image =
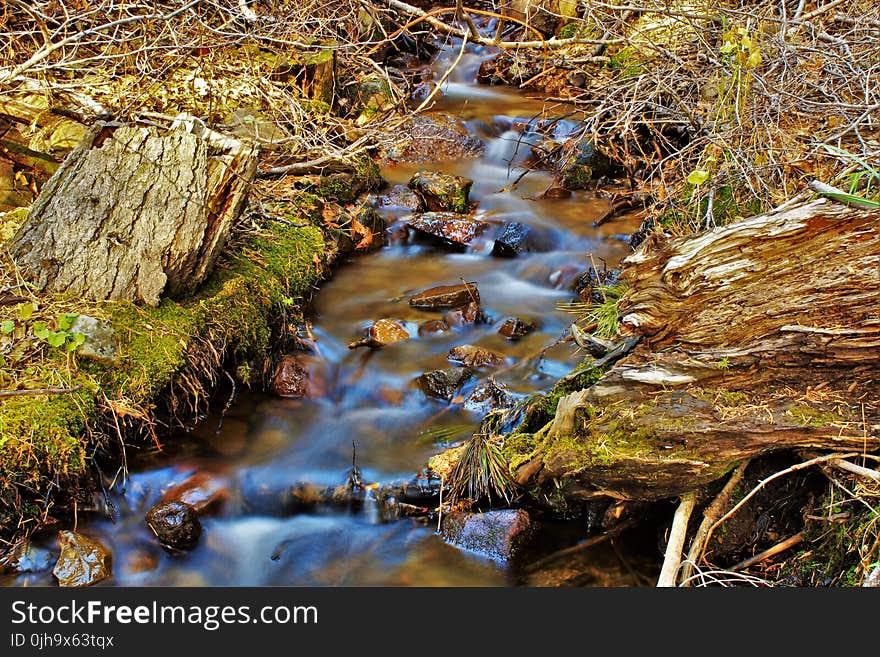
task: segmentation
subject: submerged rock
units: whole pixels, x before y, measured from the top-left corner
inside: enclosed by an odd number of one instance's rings
[[[544,232],[520,222],[510,222],[505,224],[499,235],[495,238],[492,254],[501,257],[514,257],[526,252],[545,252],[553,249],[552,241]]]
[[[57,560],[57,555],[50,550],[34,546],[28,539],[18,543],[0,557],[0,572],[7,570],[14,573],[31,573],[44,572],[52,569],[53,565]]]
[[[298,398],[318,398],[326,394],[326,383],[320,375],[317,359],[304,354],[286,354],[279,359],[274,371],[270,388],[273,393],[281,397]]]
[[[442,536],[448,541],[460,547],[480,553],[497,560],[506,562],[513,561],[524,554],[537,533],[538,525],[527,512],[521,509],[513,510],[508,509],[482,513],[456,512],[444,516],[442,524]]]
[[[449,352],[448,357],[449,361],[458,362],[467,367],[479,368],[484,367],[496,367],[502,365],[506,360],[504,355],[491,350],[471,345],[463,345],[452,348]]]
[[[450,328],[446,321],[442,320],[428,320],[419,325],[418,334],[420,337],[424,337],[440,333],[447,332]]]
[[[470,189],[473,184],[472,180],[458,176],[430,171],[419,171],[413,175],[408,184],[421,199],[425,207],[431,212],[442,212],[447,211],[461,214],[467,212]]]
[[[421,114],[409,118],[392,133],[390,132],[380,139],[379,150],[380,164],[387,164],[403,162],[430,162],[458,160],[464,158],[478,157],[484,151],[484,144],[479,138],[471,134],[460,119],[450,114],[440,113],[429,116]]]
[[[365,346],[372,348],[380,348],[392,344],[409,340],[411,335],[401,323],[392,319],[384,318],[374,322],[370,327],[367,338],[353,342],[348,345],[350,349]]]
[[[433,309],[452,308],[474,302],[479,303],[480,297],[476,282],[470,282],[466,284],[448,285],[433,287],[413,296],[409,302],[412,307],[424,309]]]
[[[415,215],[407,221],[407,226],[416,231],[454,248],[466,247],[488,227],[487,223],[448,212],[432,212]]]
[[[162,496],[161,503],[182,503],[191,506],[200,515],[219,511],[230,495],[226,482],[210,473],[200,472],[194,474],[170,489]]]
[[[104,323],[93,317],[86,315],[78,315],[71,324],[69,332],[74,334],[78,333],[84,335],[84,341],[77,350],[77,355],[97,361],[106,365],[114,365],[118,360],[118,349],[117,340],[113,328],[108,324]]]
[[[609,158],[596,149],[593,143],[585,138],[575,145],[574,152],[561,164],[557,178],[564,189],[573,190],[585,189],[591,180],[615,173],[615,169]]]
[[[419,387],[427,396],[450,402],[455,395],[464,383],[473,376],[473,372],[466,368],[448,368],[450,369],[435,370],[423,373],[416,380]]]
[[[384,207],[389,206],[407,208],[415,212],[417,212],[423,209],[421,200],[417,194],[405,185],[397,184],[392,187],[387,194],[382,195],[378,198],[379,206]]]
[[[483,313],[478,303],[472,302],[463,306],[449,310],[444,316],[446,322],[451,326],[461,326],[478,323],[483,320]]]
[[[537,328],[534,322],[517,317],[509,317],[504,322],[497,332],[509,340],[516,340],[534,331]]]
[[[149,527],[163,545],[182,550],[193,548],[197,544],[202,532],[202,526],[197,512],[191,505],[177,501],[172,502],[160,502],[150,509],[146,515],[146,521]]]
[[[111,563],[112,559],[110,551],[99,541],[72,531],[59,531],[60,554],[53,570],[53,574],[61,587],[80,587],[92,585],[112,576]]]
[[[491,411],[501,408],[507,408],[513,404],[514,398],[509,389],[503,384],[499,384],[492,378],[476,387],[464,403],[464,408],[470,411],[485,415]]]

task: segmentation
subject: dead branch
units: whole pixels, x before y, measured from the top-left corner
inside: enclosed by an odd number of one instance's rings
[[[690,492],[681,496],[680,504],[674,516],[673,523],[671,528],[660,575],[656,587],[674,587],[681,562],[681,556],[687,532],[688,523],[696,502],[696,493]]]

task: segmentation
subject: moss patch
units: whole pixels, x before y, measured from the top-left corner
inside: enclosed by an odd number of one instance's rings
[[[86,475],[89,454],[103,442],[101,418],[113,420],[112,413],[150,423],[157,402],[172,395],[174,385],[203,398],[186,402],[192,410],[205,403],[206,386],[199,378],[209,381],[220,364],[232,361],[233,367],[264,354],[292,319],[300,319],[301,303],[325,272],[325,246],[321,229],[311,222],[301,226],[303,220],[320,216],[320,201],[308,196],[274,209],[287,217],[290,223],[270,222],[256,233],[238,237],[233,251],[222,259],[213,275],[196,296],[183,300],[164,299],[156,309],[128,303],[94,303],[62,298],[42,300],[41,306],[96,316],[112,325],[119,344],[119,356],[115,365],[106,365],[76,357],[65,350],[36,342],[41,351],[27,379],[12,378],[13,386],[35,388],[63,387],[77,390],[73,394],[24,396],[0,399],[0,513],[11,522],[4,522],[2,536],[30,522],[21,516],[38,508],[21,502],[21,497],[42,499],[58,477],[76,481]],[[0,320],[12,318],[23,329],[13,337],[30,349],[36,344],[23,319],[9,306],[0,308]]]

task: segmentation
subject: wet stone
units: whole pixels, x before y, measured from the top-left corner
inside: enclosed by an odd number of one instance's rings
[[[480,307],[477,303],[472,302],[462,306],[451,310],[444,314],[445,321],[451,326],[458,327],[478,323],[483,320],[483,314]]]
[[[471,345],[461,345],[453,348],[449,351],[448,358],[450,361],[460,363],[466,367],[481,368],[486,367],[488,368],[497,367],[505,363],[505,356],[491,350]]]
[[[497,332],[509,340],[516,340],[525,336],[537,329],[535,323],[518,317],[509,317],[504,322]]]
[[[86,339],[77,351],[77,355],[97,361],[106,365],[114,365],[118,359],[118,348],[115,334],[111,326],[102,322],[95,318],[87,315],[78,315],[71,324],[69,331],[74,334],[80,333]]]
[[[476,282],[470,282],[466,284],[446,285],[434,287],[417,294],[410,299],[410,305],[416,308],[427,309],[435,309],[452,308],[474,302],[479,303],[480,297]]]
[[[391,206],[396,207],[407,208],[415,212],[421,211],[422,207],[421,200],[417,194],[405,185],[397,184],[392,187],[387,194],[380,196],[378,200],[381,207]]]
[[[450,328],[446,321],[442,320],[429,320],[419,324],[418,333],[419,337],[426,337],[437,334],[447,332]]]
[[[451,368],[449,369],[435,370],[423,373],[416,380],[418,386],[427,396],[450,402],[464,383],[474,375],[470,369]]]
[[[407,226],[412,229],[447,246],[458,248],[466,247],[488,227],[487,223],[447,212],[431,212],[413,216],[407,222]]]
[[[497,409],[510,407],[514,401],[514,397],[506,386],[498,383],[491,379],[476,387],[468,398],[464,401],[464,408],[470,411],[483,415]]]
[[[182,503],[193,507],[198,514],[202,515],[219,511],[228,499],[229,491],[226,482],[210,473],[202,472],[195,474],[168,490],[161,498],[162,503]]]
[[[463,213],[467,212],[469,194],[473,181],[469,179],[444,173],[428,171],[419,171],[413,175],[408,184],[421,199],[424,205],[429,211]]]
[[[318,398],[326,394],[326,383],[320,375],[318,360],[305,354],[286,354],[280,358],[275,368],[272,378],[271,389],[274,394],[282,397],[295,398]]]
[[[514,257],[527,252],[545,252],[552,249],[552,243],[548,236],[541,231],[537,229],[519,222],[510,222],[505,224],[500,233],[496,238],[493,248],[492,255],[502,257]]]
[[[455,512],[443,517],[442,534],[447,541],[465,549],[480,553],[502,562],[514,561],[526,552],[537,533],[538,528],[537,524],[526,511],[520,509],[514,510],[507,509],[482,513]]]
[[[111,563],[112,559],[110,551],[99,541],[72,531],[59,531],[60,555],[53,570],[53,574],[61,587],[80,587],[92,585],[112,576]]]
[[[406,341],[410,339],[409,333],[401,323],[392,319],[384,318],[374,322],[370,327],[366,338],[358,341],[353,342],[348,345],[349,349],[365,346],[372,348],[379,348],[400,342]]]
[[[8,570],[14,573],[36,573],[51,570],[58,557],[50,550],[34,546],[28,539],[18,543],[0,558],[0,572]]]
[[[201,522],[195,509],[187,503],[176,502],[161,502],[150,509],[146,515],[146,521],[149,527],[163,545],[182,550],[193,548],[197,544],[202,532]]]

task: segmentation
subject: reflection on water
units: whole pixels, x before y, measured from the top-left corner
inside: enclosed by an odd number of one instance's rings
[[[324,513],[286,517],[264,516],[253,498],[303,481],[333,486],[343,482],[356,444],[358,463],[367,482],[411,477],[439,447],[423,432],[440,426],[475,425],[479,419],[458,405],[427,399],[411,382],[423,371],[451,366],[445,356],[452,346],[475,343],[500,352],[519,365],[502,370],[496,378],[520,394],[546,389],[579,360],[568,343],[538,354],[564,336],[572,317],[556,309],[556,303],[571,300],[570,283],[593,262],[614,265],[629,248],[615,233],[629,233],[635,226],[617,223],[597,229],[591,223],[608,205],[581,192],[568,199],[532,200],[550,185],[549,175],[532,172],[513,186],[522,171],[516,169],[537,137],[523,126],[532,118],[563,113],[513,91],[472,87],[476,67],[486,53],[468,55],[458,73],[452,76],[437,109],[462,115],[487,141],[486,155],[480,159],[447,163],[433,167],[474,179],[471,197],[478,203],[475,215],[495,227],[469,252],[454,254],[409,241],[397,242],[373,254],[351,260],[323,285],[315,301],[314,332],[331,384],[327,397],[314,400],[285,400],[250,394],[241,395],[216,433],[217,421],[205,422],[184,439],[187,445],[170,466],[144,465],[130,476],[125,493],[111,495],[117,522],[80,516],[80,529],[100,538],[113,550],[115,585],[511,585],[510,575],[497,563],[447,545],[427,526],[408,520],[379,525],[371,514]],[[202,541],[191,553],[172,555],[157,546],[142,517],[167,489],[194,473],[208,470],[223,481],[231,495],[222,515],[205,519]],[[409,307],[409,296],[430,286],[476,280],[488,323],[454,329],[374,351],[346,348],[374,320],[386,316],[414,325],[442,315]],[[507,259],[491,257],[491,234],[506,221],[518,221],[547,231],[553,250]],[[538,330],[513,343],[496,334],[501,322],[511,314],[536,322]],[[399,166],[383,171],[390,183],[405,183],[419,167]],[[19,575],[18,584],[51,584],[51,575]],[[575,124],[560,122],[553,129],[570,132]],[[390,223],[403,214],[382,209]],[[466,396],[478,381],[471,381],[462,392]]]

